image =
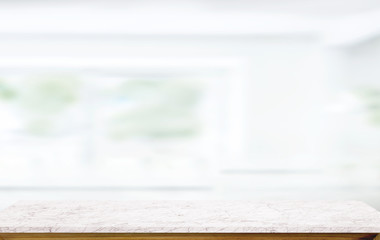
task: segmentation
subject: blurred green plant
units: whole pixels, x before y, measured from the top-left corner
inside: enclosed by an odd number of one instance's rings
[[[58,74],[54,75],[50,75],[34,76],[25,80],[25,86],[19,98],[20,105],[27,111],[44,115],[49,115],[56,114],[64,110],[78,99],[80,83],[76,77],[71,75]]]
[[[15,98],[16,96],[16,92],[14,88],[3,79],[0,79],[0,99],[3,100],[11,100]]]
[[[58,116],[70,106],[76,102],[79,97],[80,82],[79,79],[74,76],[66,74],[57,74],[32,75],[21,80],[21,84],[11,84],[11,80],[0,80],[0,99],[5,100],[9,103],[13,104],[16,109],[21,113],[25,121],[27,131],[32,134],[37,135],[47,135],[51,133],[55,127]]]
[[[357,95],[361,98],[365,105],[365,108],[369,116],[369,120],[372,124],[380,126],[380,88],[372,87],[363,87],[356,90]]]
[[[125,81],[110,93],[117,99],[123,99],[127,102],[131,103],[134,107],[128,107],[113,116],[109,124],[110,127],[109,132],[111,138],[117,140],[122,140],[131,137],[161,138],[184,137],[188,137],[196,135],[200,129],[199,119],[197,118],[196,109],[201,93],[201,86],[197,81],[192,82],[181,80],[143,80],[138,79]]]
[[[30,78],[25,80],[25,87],[19,98],[19,103],[22,109],[28,113],[30,117],[27,127],[28,131],[36,135],[44,135],[49,134],[54,130],[55,124],[60,113],[61,113],[78,100],[79,96],[80,82],[78,78],[72,75],[60,74],[52,74],[48,75],[33,76]]]

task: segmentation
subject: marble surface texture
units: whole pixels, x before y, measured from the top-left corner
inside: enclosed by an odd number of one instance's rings
[[[241,201],[109,201],[38,201],[36,202],[20,202],[0,212],[0,232],[7,233],[139,233],[380,233],[380,213],[363,203],[355,201],[312,201],[308,202],[300,201],[273,201],[263,202]]]

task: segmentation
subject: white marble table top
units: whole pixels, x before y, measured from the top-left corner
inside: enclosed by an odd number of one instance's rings
[[[0,232],[7,233],[139,233],[380,233],[380,213],[363,203],[355,201],[313,201],[309,202],[299,201],[275,201],[263,202],[241,201],[109,201],[38,201],[36,202],[20,202],[0,212]]]

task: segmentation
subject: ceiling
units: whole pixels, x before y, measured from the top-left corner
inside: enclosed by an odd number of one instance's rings
[[[356,44],[379,35],[380,29],[380,0],[16,0],[0,0],[0,22],[8,24],[0,24],[0,34],[18,34],[22,33],[33,34],[127,34],[192,34],[222,35],[235,34],[265,35],[272,34],[314,34],[330,45]]]
[[[380,8],[380,0],[137,0],[47,0],[0,0],[0,6],[14,8],[53,7],[80,7],[91,8],[114,9],[135,9],[154,8],[170,10],[199,10],[227,12],[236,12],[236,11],[286,14],[305,15],[316,17],[327,17],[331,18],[362,13],[375,10]]]

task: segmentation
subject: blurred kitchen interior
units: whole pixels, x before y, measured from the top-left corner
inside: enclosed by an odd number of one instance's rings
[[[174,1],[154,0],[0,0],[0,208],[17,200],[40,199],[102,199],[125,200],[182,199],[201,200],[228,199],[271,200],[292,199],[363,200],[380,210],[380,0],[180,0]]]

